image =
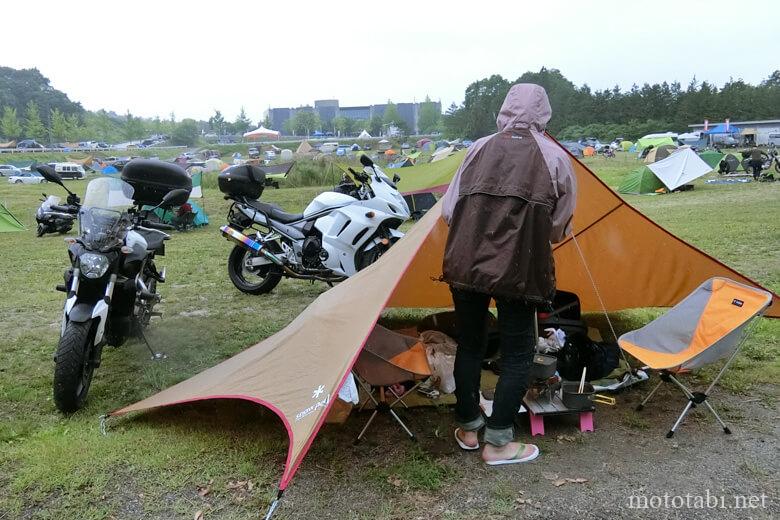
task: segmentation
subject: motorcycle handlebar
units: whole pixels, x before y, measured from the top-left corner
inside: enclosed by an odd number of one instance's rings
[[[59,212],[66,213],[74,214],[78,212],[78,209],[72,206],[62,205],[51,205],[50,208],[51,210]]]

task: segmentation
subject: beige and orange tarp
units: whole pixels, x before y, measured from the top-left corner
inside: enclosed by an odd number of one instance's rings
[[[151,397],[112,413],[116,415],[180,403],[212,399],[244,399],[266,406],[277,414],[287,429],[289,447],[279,489],[284,490],[303,459],[382,311],[388,307],[450,307],[451,301],[447,285],[440,281],[443,254],[448,228],[441,218],[441,203],[437,203],[405,236],[374,264],[321,295],[284,329],[220,364]],[[655,224],[624,201],[572,156],[572,161],[578,181],[578,201],[573,223],[574,233],[555,247],[555,262],[559,289],[574,292],[579,296],[584,311],[600,311],[601,307],[592,279],[608,312],[640,307],[670,306],[676,304],[705,280],[717,276],[726,277],[753,286],[757,284]],[[766,314],[780,317],[780,306],[775,305]]]

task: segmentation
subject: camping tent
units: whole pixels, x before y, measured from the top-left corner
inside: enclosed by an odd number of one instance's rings
[[[104,167],[100,170],[102,174],[109,175],[115,174],[119,173],[119,170],[114,166],[109,164]]]
[[[280,132],[266,128],[262,125],[254,130],[244,133],[243,137],[248,140],[278,140],[280,137]]]
[[[372,138],[370,134],[364,129],[365,130],[362,130],[358,137],[359,140],[367,140]]]
[[[583,151],[585,147],[579,143],[572,141],[563,141],[559,143],[571,154],[576,157],[583,157]]]
[[[717,169],[718,165],[724,154],[721,153],[714,150],[707,150],[699,154],[699,157],[713,169]]]
[[[414,166],[414,163],[412,159],[407,157],[403,157],[403,158],[393,163],[389,164],[388,163],[388,168],[398,168],[409,167]]]
[[[636,151],[641,152],[646,148],[651,145],[657,148],[661,146],[666,145],[677,146],[673,139],[669,136],[665,136],[661,137],[645,137],[641,138],[636,141]]]
[[[396,155],[397,153],[396,151],[392,149],[389,149],[384,152],[384,155],[389,156]]]
[[[594,147],[590,146],[586,146],[582,151],[583,155],[587,157],[595,156],[596,152]]]
[[[434,162],[445,159],[451,155],[455,152],[455,146],[448,146],[446,147],[437,149],[432,155],[431,161]]]
[[[0,202],[0,232],[9,232],[20,231],[25,229],[22,223]]]
[[[195,227],[207,226],[209,222],[207,215],[203,209],[190,198],[187,202],[191,205],[193,214],[195,212],[195,218],[191,224]],[[176,214],[176,211],[170,209],[156,208],[153,212],[161,222],[168,224],[173,224],[173,218]]]
[[[287,430],[289,444],[279,487],[280,495],[287,487],[314,440],[381,312],[387,307],[432,308],[452,307],[450,287],[440,279],[448,227],[441,217],[441,200],[376,262],[318,297],[284,329],[220,364],[159,393],[109,414],[115,416],[135,411],[205,400],[230,399],[245,400],[265,406],[277,415]],[[578,187],[578,197],[573,226],[576,243],[571,235],[554,248],[557,288],[577,294],[584,312],[604,309],[612,311],[637,307],[674,306],[709,277],[723,276],[757,287],[755,283],[677,237],[632,208],[581,163],[572,159]],[[767,316],[780,317],[780,297],[773,295],[776,304],[768,309]]]
[[[722,157],[721,163],[725,161],[727,168],[724,173],[734,173],[740,169],[742,165],[739,159],[733,154],[729,153]],[[720,173],[720,162],[718,166]]]
[[[625,152],[629,151],[632,146],[634,146],[634,144],[632,141],[624,140],[620,142],[620,144],[621,150]]]
[[[417,148],[422,149],[427,144],[432,142],[430,139],[426,138],[421,138],[415,143]]]
[[[669,157],[676,148],[674,145],[661,145],[650,150],[644,159],[644,164],[650,164],[665,158]]]
[[[623,181],[618,188],[618,193],[629,194],[642,194],[655,193],[664,188],[664,185],[652,171],[646,166],[642,166],[628,173]]]
[[[299,145],[295,153],[300,154],[306,154],[311,153],[316,150],[309,144],[307,140],[303,140]]]
[[[203,171],[208,172],[218,172],[223,170],[228,165],[218,158],[210,158],[204,162]]]
[[[378,149],[381,151],[387,150],[391,147],[390,143],[387,139],[383,139],[379,141],[378,142]]]
[[[689,147],[671,154],[670,156],[647,166],[664,184],[670,190],[674,190],[681,186],[694,180],[710,172],[713,169],[706,163]]]

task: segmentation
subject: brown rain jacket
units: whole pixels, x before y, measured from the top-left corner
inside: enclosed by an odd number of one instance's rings
[[[507,95],[497,119],[498,132],[478,140],[470,147],[444,198],[443,215],[450,227],[444,258],[443,277],[454,288],[479,292],[498,297],[524,300],[531,303],[549,302],[554,295],[555,283],[552,242],[560,242],[569,232],[576,199],[576,182],[569,156],[543,132],[552,114],[546,91],[539,85],[517,84],[512,87]]]

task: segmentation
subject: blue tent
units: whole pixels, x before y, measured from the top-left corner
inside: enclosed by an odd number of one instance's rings
[[[193,213],[195,213],[195,218],[193,222],[193,226],[198,227],[207,225],[209,221],[208,217],[203,209],[190,198],[187,202],[191,205]],[[173,218],[176,214],[176,210],[170,209],[164,210],[161,208],[157,208],[153,212],[161,222],[171,224],[173,223]],[[151,206],[144,206],[144,209],[151,209]]]
[[[703,133],[710,134],[737,134],[741,131],[738,127],[731,125],[727,127],[725,123],[721,123]]]
[[[109,175],[119,173],[119,170],[112,165],[107,166],[101,170],[103,174]]]

